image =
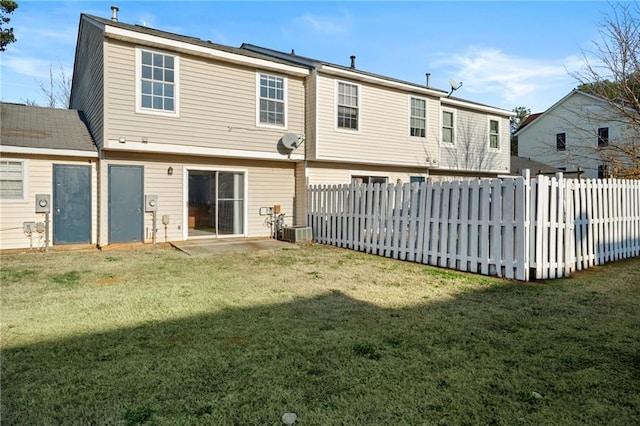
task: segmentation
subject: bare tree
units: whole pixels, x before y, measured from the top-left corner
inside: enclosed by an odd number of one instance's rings
[[[601,160],[609,166],[609,172],[613,177],[628,178],[640,178],[640,2],[613,4],[611,13],[605,17],[600,27],[601,40],[594,42],[594,51],[583,52],[583,70],[571,74],[580,84],[579,89],[603,99],[609,107],[600,109],[598,120],[619,124],[625,130],[614,138],[609,138],[593,148]]]
[[[455,129],[455,143],[440,142],[447,159],[445,161],[450,166],[466,174],[474,174],[483,175],[488,173],[500,166],[499,153],[495,150],[489,149],[488,130],[471,116],[467,117],[459,117]],[[499,141],[503,144],[507,141]]]
[[[37,80],[37,82],[43,95],[46,100],[46,107],[55,108],[69,108],[72,81],[72,77],[66,73],[62,65],[58,65],[56,72],[50,63],[49,70],[49,79],[45,82]],[[33,99],[23,99],[22,102],[31,106],[38,106],[38,102]]]

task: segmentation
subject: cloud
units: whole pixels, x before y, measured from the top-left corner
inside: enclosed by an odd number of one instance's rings
[[[38,79],[49,79],[49,68],[51,64],[48,60],[34,57],[23,57],[9,56],[3,60],[3,67],[6,67],[15,73]]]
[[[343,11],[340,16],[321,16],[307,13],[294,19],[295,25],[313,33],[327,35],[338,35],[348,33],[352,25],[352,21],[351,17],[348,13]]]
[[[525,104],[532,99],[559,99],[567,93],[569,88],[577,85],[574,79],[568,73],[578,70],[583,62],[581,58],[574,56],[551,59],[533,58],[522,56],[510,55],[498,49],[492,48],[470,48],[466,52],[446,56],[442,55],[434,64],[440,67],[449,68],[456,80],[464,82],[464,88],[467,93],[481,94],[491,94],[499,98],[502,102],[510,105],[517,104]]]

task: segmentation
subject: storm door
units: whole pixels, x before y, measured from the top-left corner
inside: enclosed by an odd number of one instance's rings
[[[245,213],[244,198],[244,173],[237,172],[194,170],[190,170],[188,178],[188,237],[205,236],[214,237],[235,235],[240,236],[244,234],[244,221]]]

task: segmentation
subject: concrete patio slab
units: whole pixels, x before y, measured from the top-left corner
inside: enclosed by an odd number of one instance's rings
[[[204,256],[219,254],[237,253],[263,250],[286,249],[299,249],[298,245],[283,241],[266,238],[240,238],[226,239],[205,239],[170,242],[171,246],[193,257]]]

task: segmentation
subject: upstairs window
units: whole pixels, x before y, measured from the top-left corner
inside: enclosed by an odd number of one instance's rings
[[[499,120],[489,120],[489,147],[493,149],[499,149],[500,147]]]
[[[598,128],[598,138],[597,143],[599,147],[601,147],[608,146],[609,142],[609,130],[608,126],[603,128]]]
[[[137,52],[138,62],[137,71],[139,74],[137,85],[138,90],[137,97],[137,112],[150,112],[177,115],[177,83],[178,57],[153,51],[139,49]]]
[[[455,138],[454,129],[454,113],[451,111],[442,111],[442,141],[446,143],[454,143]]]
[[[337,115],[337,127],[343,129],[358,130],[359,109],[358,86],[353,84],[338,82]]]
[[[27,197],[26,198],[25,160],[2,160],[0,163],[0,199],[7,201],[25,201]]]
[[[410,110],[410,135],[414,137],[426,138],[426,100],[418,98],[411,97],[410,102],[411,103]]]
[[[282,77],[265,74],[258,74],[258,85],[259,89],[258,98],[258,123],[262,125],[286,127],[286,80]]]
[[[559,151],[565,151],[566,149],[566,133],[557,133],[556,136],[556,150]]]

